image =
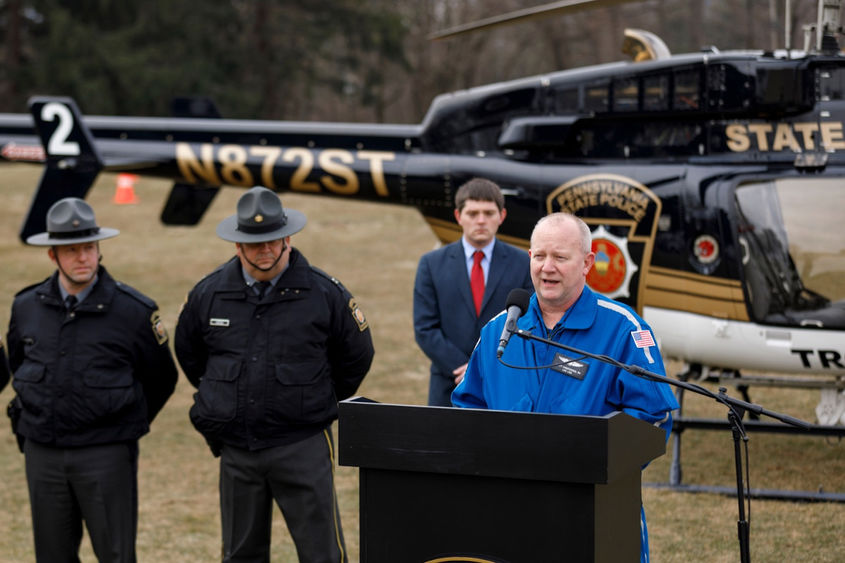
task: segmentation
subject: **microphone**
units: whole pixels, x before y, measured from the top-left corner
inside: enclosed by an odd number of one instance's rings
[[[501,358],[512,334],[517,330],[517,320],[524,314],[528,307],[530,298],[530,293],[524,289],[520,288],[516,288],[511,290],[508,295],[506,308],[507,310],[507,318],[502,333],[497,351],[497,358]]]

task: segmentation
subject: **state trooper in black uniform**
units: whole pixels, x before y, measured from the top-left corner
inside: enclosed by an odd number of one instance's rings
[[[32,515],[36,560],[44,563],[77,561],[84,519],[94,551],[100,562],[134,562],[138,514],[137,481],[138,439],[149,431],[150,424],[175,389],[177,372],[155,302],[136,290],[113,279],[100,263],[99,241],[118,235],[117,230],[97,226],[93,209],[80,198],[65,198],[55,203],[47,212],[47,232],[28,237],[27,244],[49,247],[47,253],[58,269],[50,278],[19,291],[13,302],[7,339],[13,387],[16,393],[8,412],[24,454]]]
[[[280,507],[296,547],[300,563],[347,561],[334,486],[334,450],[330,425],[337,416],[337,402],[354,394],[369,369],[374,353],[368,323],[350,293],[336,280],[311,265],[298,250],[290,246],[290,236],[305,227],[305,215],[284,207],[274,191],[254,186],[239,199],[236,213],[218,224],[217,236],[236,244],[236,255],[207,276],[191,290],[178,320],[175,336],[175,353],[188,379],[198,389],[190,413],[191,421],[207,440],[214,454],[220,456],[220,495],[223,541],[223,562],[269,562],[273,500]]]

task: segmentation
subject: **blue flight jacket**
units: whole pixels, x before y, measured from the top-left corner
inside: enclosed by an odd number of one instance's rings
[[[671,429],[671,411],[679,407],[669,385],[641,378],[609,364],[514,335],[510,340],[499,363],[496,352],[507,315],[502,313],[490,321],[482,330],[480,339],[472,355],[464,379],[451,396],[454,406],[512,411],[601,416],[617,410],[659,426],[669,433]],[[531,296],[528,310],[517,322],[518,328],[544,338],[594,354],[606,355],[622,363],[636,365],[660,375],[666,374],[657,345],[638,347],[635,334],[642,340],[653,336],[649,326],[631,309],[625,305],[602,296],[585,287],[581,296],[551,331],[544,326],[536,295]],[[557,363],[576,360],[557,369],[532,369],[540,366],[551,366],[557,359]]]
[[[452,393],[452,402],[457,407],[557,414],[602,416],[615,411],[621,411],[662,428],[668,438],[672,425],[671,411],[680,407],[669,385],[641,378],[610,364],[515,335],[511,337],[500,362],[497,358],[497,350],[507,314],[502,313],[491,320],[482,330],[480,339],[472,354],[463,380]],[[638,366],[660,375],[666,375],[662,359],[650,328],[634,311],[625,305],[597,294],[585,286],[582,294],[551,331],[545,327],[535,294],[531,297],[528,310],[517,322],[517,327],[534,335],[597,355],[604,355],[623,363]],[[648,562],[648,543],[645,516],[642,511],[641,562]],[[556,364],[563,364],[556,368],[546,367]]]

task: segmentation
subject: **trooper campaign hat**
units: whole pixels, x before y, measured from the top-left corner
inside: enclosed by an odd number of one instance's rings
[[[243,243],[258,243],[276,240],[289,236],[301,230],[306,224],[307,220],[304,214],[296,210],[283,208],[280,198],[272,191],[263,187],[257,186],[250,189],[239,198],[237,205],[237,213],[224,219],[218,224],[216,232],[219,237],[230,242]]]
[[[115,229],[97,226],[94,210],[88,203],[79,198],[69,197],[60,200],[53,204],[47,212],[46,221],[47,232],[35,234],[26,239],[27,244],[38,246],[48,246],[76,244],[97,241],[117,236],[120,232]]]

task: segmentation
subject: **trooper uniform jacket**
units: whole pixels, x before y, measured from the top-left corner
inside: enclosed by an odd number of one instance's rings
[[[74,447],[136,440],[149,431],[149,425],[175,389],[177,371],[167,341],[167,335],[154,302],[136,290],[115,280],[100,265],[97,281],[91,293],[70,312],[66,309],[59,290],[58,271],[43,282],[24,289],[14,298],[7,341],[15,391],[13,425],[19,437],[49,446]]]
[[[350,397],[357,389],[370,367],[374,353],[371,337],[366,320],[349,293],[337,280],[310,266],[303,255],[292,247],[289,265],[270,292],[261,301],[244,280],[240,260],[235,256],[198,283],[189,294],[177,324],[175,340],[176,355],[189,381],[197,388],[190,414],[194,426],[205,437],[215,455],[223,443],[251,450],[293,443],[323,430],[337,417],[337,401]]]

